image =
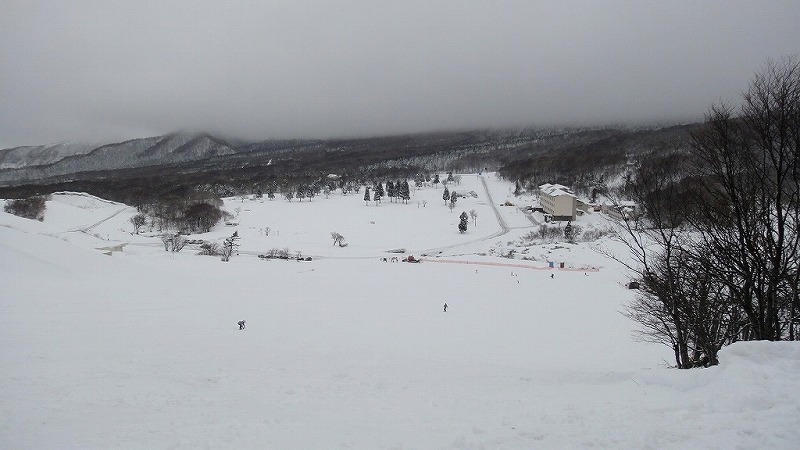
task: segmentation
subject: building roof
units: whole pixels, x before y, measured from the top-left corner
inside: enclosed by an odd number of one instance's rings
[[[540,191],[545,193],[553,197],[565,195],[575,197],[577,198],[577,196],[571,192],[571,191],[568,187],[558,184],[551,184],[547,183],[539,186]]]

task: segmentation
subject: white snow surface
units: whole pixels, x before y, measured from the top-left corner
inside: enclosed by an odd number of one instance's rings
[[[237,215],[234,227],[221,224],[199,239],[223,239],[237,230],[242,238],[240,252],[225,264],[217,257],[199,256],[191,245],[179,253],[166,253],[155,232],[132,235],[133,208],[83,194],[63,193],[52,196],[42,223],[0,213],[0,449],[146,449],[245,448],[303,449],[754,448],[792,449],[800,442],[800,344],[747,342],[723,349],[719,367],[681,371],[669,367],[670,349],[631,338],[636,325],[618,313],[634,293],[621,287],[627,277],[621,266],[592,250],[599,246],[622,252],[612,241],[520,247],[517,260],[490,256],[520,243],[519,237],[539,227],[516,207],[498,207],[501,202],[526,203],[510,194],[511,186],[491,175],[463,175],[458,190],[478,192],[479,198],[460,198],[453,213],[444,205],[441,186],[416,189],[409,204],[363,202],[363,194],[318,196],[312,201],[227,198],[225,209]],[[272,248],[286,248],[313,257],[312,261],[263,260],[255,256]],[[463,235],[457,231],[458,215],[475,208],[479,219]],[[382,258],[412,255],[423,258],[420,264],[381,262]],[[600,214],[579,218],[582,227],[602,226]],[[332,246],[331,231],[345,235],[347,247]],[[482,181],[499,212],[497,218]],[[102,254],[122,243],[122,251]],[[246,320],[246,330],[238,330],[238,320]],[[404,255],[386,251],[405,247]]]

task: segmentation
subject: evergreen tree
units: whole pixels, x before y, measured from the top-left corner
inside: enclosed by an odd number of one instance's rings
[[[410,189],[408,181],[404,181],[402,185],[402,192],[401,196],[403,200],[407,203],[410,198]]]
[[[395,185],[391,180],[387,182],[386,189],[387,196],[390,198],[390,202],[394,201],[393,200],[396,195],[396,190]]]
[[[385,195],[385,192],[382,183],[378,182],[375,187],[375,197],[376,197],[375,201],[379,202]]]
[[[365,191],[364,198],[365,203],[367,206],[370,199],[370,192],[369,187],[365,187]]]
[[[433,179],[433,183],[436,187],[440,182],[440,181],[438,173],[436,174],[435,174]]]
[[[460,233],[462,233],[466,232],[468,224],[468,216],[466,212],[462,212],[460,216],[460,222],[458,226]]]
[[[573,233],[573,228],[570,220],[567,225],[566,225],[564,229],[564,233],[565,239],[569,242],[573,242],[574,238]]]
[[[446,205],[449,200],[450,202],[450,194],[449,189],[445,186],[442,198],[445,202]]]

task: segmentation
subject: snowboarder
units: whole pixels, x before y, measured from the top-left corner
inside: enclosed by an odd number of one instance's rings
[[[246,321],[242,320],[237,323],[239,326],[239,330],[241,330],[245,329]]]
[[[448,307],[447,303],[444,303],[443,311],[445,312],[447,311],[447,307]]]

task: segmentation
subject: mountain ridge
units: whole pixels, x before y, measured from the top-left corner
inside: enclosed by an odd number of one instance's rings
[[[0,151],[0,197],[13,198],[62,190],[83,190],[120,201],[130,200],[133,192],[140,196],[151,190],[174,193],[177,185],[183,191],[202,184],[226,185],[235,190],[248,186],[252,188],[287,181],[310,182],[330,173],[345,174],[355,180],[410,178],[419,173],[496,170],[506,179],[571,183],[578,178],[590,181],[616,175],[634,160],[648,158],[687,148],[692,130],[697,123],[656,128],[626,128],[602,127],[535,129],[492,129],[412,134],[366,138],[270,140],[251,142],[224,139],[205,133],[178,133],[135,139],[88,148],[78,145],[19,147]]]

